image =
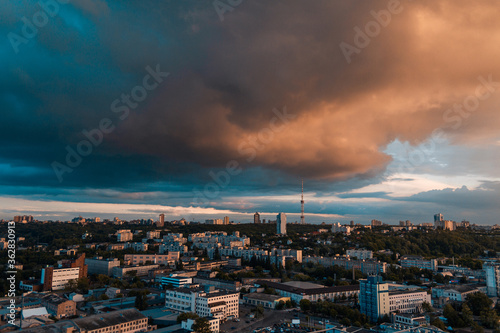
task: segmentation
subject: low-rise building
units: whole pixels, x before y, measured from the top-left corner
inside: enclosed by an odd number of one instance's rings
[[[50,294],[42,297],[41,301],[42,305],[46,308],[49,313],[58,319],[75,315],[76,313],[76,304],[74,301],[63,298],[55,294]]]
[[[203,285],[212,286],[218,289],[224,289],[234,291],[240,291],[240,290],[242,286],[241,282],[237,281],[231,281],[214,278],[207,278],[199,276],[197,276],[193,278],[193,283]]]
[[[360,260],[373,259],[373,252],[369,250],[363,249],[349,249],[346,251],[346,255],[351,258],[355,258]]]
[[[476,285],[446,285],[432,288],[432,306],[437,307],[441,307],[451,302],[464,302],[467,296],[474,293],[481,292]]]
[[[189,277],[180,276],[176,274],[171,274],[167,276],[162,276],[159,280],[161,284],[161,285],[176,288],[180,288],[188,286],[193,283],[193,278]]]
[[[179,260],[180,256],[180,252],[170,252],[167,254],[126,254],[123,259],[133,265],[145,264],[147,262],[154,264],[161,264],[168,265],[174,262]]]
[[[251,293],[243,295],[243,300],[244,304],[256,306],[260,305],[268,309],[275,309],[278,304],[281,301],[285,303],[291,300],[290,297],[285,297],[277,295],[266,294],[262,293]]]
[[[400,262],[402,267],[406,268],[415,267],[421,269],[426,269],[434,271],[438,271],[438,260],[436,259],[425,259],[420,256],[406,255],[401,257]]]
[[[109,333],[124,332],[131,333],[148,331],[148,321],[147,317],[134,308],[127,309],[106,313],[102,313],[72,320],[64,320],[48,325],[44,325],[42,330],[40,327],[31,328],[23,330],[23,332],[30,333],[44,332],[83,333]]]
[[[148,276],[148,272],[153,269],[157,269],[160,265],[145,265],[143,266],[133,266],[117,267],[113,267],[112,272],[112,276],[118,278],[123,278],[127,276],[127,274],[133,274],[137,276]]]
[[[327,287],[309,282],[293,281],[283,283],[279,283],[268,281],[260,280],[255,283],[261,286],[265,285],[276,290],[278,294],[284,297],[288,297],[292,300],[298,303],[303,299],[306,299],[310,301],[315,302],[319,300],[329,300],[346,299],[350,297],[357,297],[359,293],[359,285],[339,286]]]
[[[387,264],[384,262],[372,259],[370,260],[365,260],[353,259],[346,257],[341,256],[331,257],[323,257],[309,256],[304,258],[304,263],[308,263],[319,264],[328,267],[336,265],[348,270],[356,269],[360,271],[364,274],[377,274],[386,272]]]

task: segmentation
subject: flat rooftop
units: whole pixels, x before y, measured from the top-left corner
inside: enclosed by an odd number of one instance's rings
[[[269,301],[269,302],[277,300],[283,298],[283,296],[269,294],[259,293],[252,293],[244,295],[244,298],[259,300],[265,301]]]
[[[304,289],[311,289],[326,288],[325,286],[308,282],[298,281],[289,281],[282,284],[292,287]]]

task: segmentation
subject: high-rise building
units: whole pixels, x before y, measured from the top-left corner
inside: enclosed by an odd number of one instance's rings
[[[223,219],[223,223],[224,225],[228,225],[229,223],[229,217],[227,216],[226,215]]]
[[[284,213],[279,213],[277,216],[277,234],[286,234],[286,214]]]
[[[260,215],[257,211],[254,215],[254,224],[259,224],[261,223],[260,216]]]
[[[30,216],[26,215],[22,216],[14,216],[14,222],[19,223],[24,223],[33,222],[33,216],[29,215]]]
[[[305,224],[304,207],[303,189],[303,181],[302,179],[302,183],[301,198],[301,224]]]
[[[378,226],[382,226],[382,222],[378,220],[373,219],[371,222],[371,226],[373,227]]]
[[[165,217],[165,213],[164,215],[163,213],[159,215],[159,226],[164,226]]]
[[[487,295],[491,297],[498,297],[500,294],[500,264],[494,263],[487,263],[482,267],[486,274],[487,294]]]
[[[382,277],[378,276],[368,276],[368,278],[360,280],[360,292],[359,296],[360,308],[361,313],[365,314],[372,322],[375,322],[382,316],[389,313],[388,284],[382,282]]]
[[[434,217],[434,222],[440,222],[444,220],[443,214],[439,213],[437,214],[435,214]]]
[[[389,291],[389,284],[382,282],[381,276],[368,276],[368,278],[360,280],[360,292],[359,297],[361,313],[366,314],[373,323],[381,317],[394,312],[407,313],[418,313],[422,311],[422,306],[424,302],[431,303],[431,295],[423,290],[393,290]]]

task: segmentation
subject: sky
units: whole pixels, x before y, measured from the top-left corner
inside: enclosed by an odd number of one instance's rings
[[[393,224],[406,219],[415,223],[432,222],[434,214],[443,212],[445,219],[492,225],[498,223],[500,200],[500,114],[500,23],[497,16],[498,1],[433,0],[375,1],[305,0],[127,1],[82,0],[4,1],[0,1],[0,132],[0,219],[27,214],[39,219],[67,220],[76,216],[131,219],[154,218],[164,212],[167,219],[201,220],[226,216],[236,222],[251,222],[257,210],[265,219],[274,219],[278,212],[286,212],[289,222],[300,220],[301,183],[303,179],[306,223],[356,222],[366,224],[374,219]]]

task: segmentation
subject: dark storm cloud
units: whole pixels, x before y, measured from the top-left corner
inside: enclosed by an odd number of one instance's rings
[[[168,199],[189,205],[189,190],[212,181],[208,171],[218,172],[231,160],[237,160],[247,171],[232,179],[227,192],[231,195],[241,191],[254,195],[263,191],[269,194],[295,192],[299,178],[305,177],[309,190],[318,190],[319,195],[343,191],[377,182],[391,159],[383,149],[396,139],[414,144],[426,139],[435,128],[444,127],[452,142],[466,145],[496,136],[500,121],[497,111],[499,97],[493,93],[466,117],[456,112],[451,123],[442,118],[446,110],[475,93],[479,76],[500,80],[497,45],[500,38],[495,2],[440,1],[401,2],[401,9],[348,63],[338,44],[343,42],[355,45],[356,27],[362,29],[375,19],[372,11],[388,10],[388,1],[246,1],[220,19],[210,1],[126,1],[75,0],[65,5],[25,44],[19,44],[17,54],[8,39],[1,40],[0,60],[4,65],[0,79],[0,186],[11,196],[15,185],[25,186],[37,194],[59,192],[65,200],[128,201],[137,200],[159,202]],[[85,138],[81,131],[95,129],[103,118],[110,118],[116,128],[60,183],[50,165],[55,161],[65,163],[67,146],[74,147]],[[110,105],[143,81],[147,66],[171,73],[123,122]],[[22,16],[31,19],[40,8],[36,1],[20,1],[2,4],[0,35],[22,34]],[[126,196],[130,192],[167,192],[140,196]],[[77,191],[82,188],[103,189],[98,193]]]

